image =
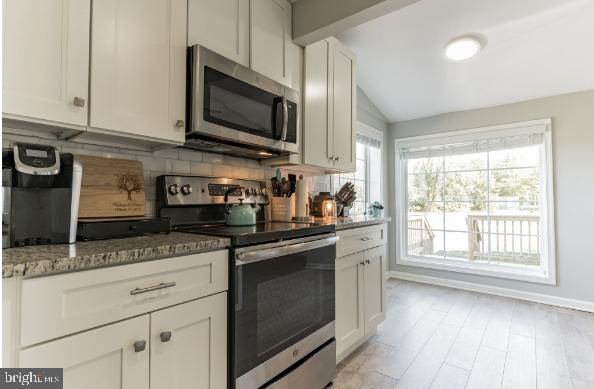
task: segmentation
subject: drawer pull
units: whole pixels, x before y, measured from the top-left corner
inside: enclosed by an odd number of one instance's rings
[[[165,331],[160,333],[160,338],[161,342],[168,342],[171,340],[172,332],[170,331]]]
[[[168,283],[160,283],[160,284],[144,288],[138,288],[138,287],[131,291],[130,292],[131,295],[135,295],[149,292],[153,291],[172,287],[176,286],[176,282],[170,282]]]
[[[366,264],[370,264],[370,260],[368,259],[366,260],[365,261]]]
[[[144,351],[146,347],[146,341],[144,340],[140,340],[135,342],[134,341],[133,347],[134,345],[134,351],[138,353],[139,352]]]
[[[366,238],[361,238],[361,241],[367,241],[375,239],[372,237],[364,237]]]

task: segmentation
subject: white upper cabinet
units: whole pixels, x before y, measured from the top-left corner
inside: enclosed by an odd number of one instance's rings
[[[350,172],[355,171],[356,103],[356,59],[354,53],[336,39],[331,37],[310,45],[305,48],[304,133],[304,140],[303,163],[335,171]]]
[[[291,4],[285,0],[250,0],[250,68],[278,82],[295,89],[292,78],[294,74],[292,58],[292,22],[292,11]]]
[[[3,0],[3,113],[33,119],[38,119],[80,126],[87,125],[89,49],[90,0],[78,0],[74,1],[62,0]]]
[[[345,46],[335,39],[333,41],[333,60],[332,105],[331,110],[333,114],[333,168],[342,171],[355,171],[356,169],[356,92],[356,83],[355,74],[356,64],[355,55]]]
[[[188,0],[188,46],[199,44],[249,68],[249,1],[243,0]]]
[[[93,2],[91,44],[91,106],[89,126],[100,130],[106,130],[151,139],[182,143],[185,136],[185,95],[187,11],[187,0],[102,0]]]

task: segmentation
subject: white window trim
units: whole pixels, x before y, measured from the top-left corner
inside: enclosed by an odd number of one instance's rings
[[[383,162],[386,155],[385,152],[385,148],[383,136],[383,132],[372,127],[364,123],[357,121],[357,133],[380,142],[381,162],[381,170],[380,174],[381,176],[379,183],[380,183],[380,201],[385,207],[384,200],[384,182],[383,178],[384,172],[384,166]],[[366,184],[366,199],[369,199],[370,195],[368,186]],[[366,180],[368,180],[369,175],[370,171],[366,171]]]
[[[381,161],[381,177],[379,182],[380,184],[380,202],[385,207],[386,205],[384,201],[384,180],[385,168],[384,163],[386,156],[385,151],[384,136],[383,132],[363,122],[357,121],[357,129],[356,133],[367,137],[377,141],[380,143]],[[365,198],[369,200],[369,188],[367,184],[367,181],[369,177],[369,170],[366,173],[366,191]],[[340,188],[334,188],[334,181],[332,178],[330,181],[330,189],[332,193],[336,192]]]
[[[394,203],[396,207],[396,264],[442,270],[525,281],[545,284],[556,285],[556,259],[554,205],[553,170],[552,131],[552,120],[548,118],[537,120],[484,127],[466,130],[445,132],[436,134],[396,139],[394,156],[395,170],[395,192]],[[541,160],[544,165],[544,172],[541,176],[540,199],[540,212],[542,228],[542,236],[539,241],[541,256],[546,262],[539,270],[531,270],[522,268],[515,269],[511,266],[505,268],[495,265],[465,262],[437,260],[436,258],[408,256],[406,246],[407,220],[408,208],[406,195],[407,191],[407,184],[405,164],[400,161],[401,149],[426,146],[438,143],[444,143],[463,142],[475,139],[477,134],[484,134],[484,139],[520,134],[526,132],[543,134],[544,144]],[[404,196],[399,195],[404,187]]]

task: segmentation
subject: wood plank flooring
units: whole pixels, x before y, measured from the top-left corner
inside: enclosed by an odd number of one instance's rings
[[[594,314],[506,298],[393,279],[387,282],[387,319],[379,326],[377,335],[340,363],[333,387],[341,389],[404,389],[414,388],[473,389],[594,389]]]

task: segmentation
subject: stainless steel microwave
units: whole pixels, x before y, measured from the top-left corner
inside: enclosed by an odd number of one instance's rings
[[[299,125],[300,115],[300,97],[299,93],[252,70],[230,60],[201,46],[197,45],[188,49],[187,129],[185,147],[195,149],[239,156],[261,160],[300,152]]]

